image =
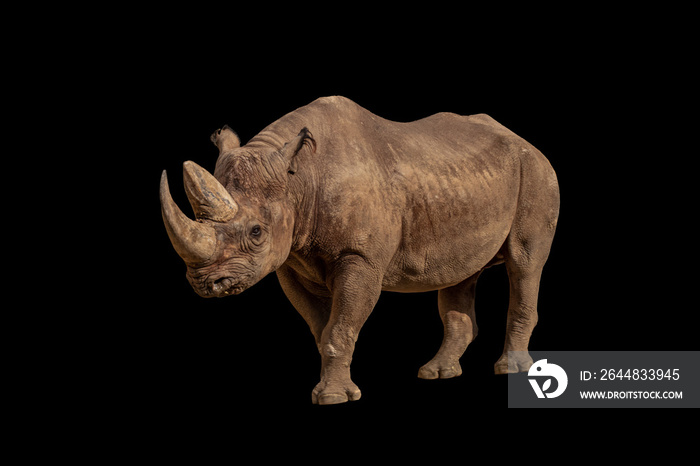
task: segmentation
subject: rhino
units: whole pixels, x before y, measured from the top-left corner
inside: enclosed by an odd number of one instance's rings
[[[555,171],[540,151],[484,113],[466,116],[443,112],[412,122],[395,122],[381,118],[345,97],[322,97],[278,119],[242,146],[236,133],[225,125],[210,136],[219,153],[213,174],[191,161],[183,163],[184,187],[196,220],[185,215],[171,198],[166,170],[161,174],[160,193],[162,216],[171,244],[187,266],[187,280],[202,298],[236,296],[274,271],[287,298],[308,324],[321,357],[320,381],[312,391],[312,402],[323,405],[358,400],[362,393],[351,377],[350,365],[360,330],[375,306],[382,291],[410,293],[437,291],[439,313],[444,327],[444,337],[436,356],[419,369],[418,378],[431,379],[458,377],[462,372],[459,359],[477,334],[474,303],[477,280],[485,268],[505,263],[510,290],[504,351],[493,367],[496,374],[527,372],[533,362],[527,351],[531,334],[537,322],[537,303],[541,273],[548,258],[559,215],[559,189]]]

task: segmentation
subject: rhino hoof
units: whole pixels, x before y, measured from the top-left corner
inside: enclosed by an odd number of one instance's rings
[[[344,403],[348,401],[354,401],[359,400],[361,396],[361,392],[357,386],[351,383],[347,388],[341,387],[336,388],[332,387],[326,387],[324,382],[320,382],[312,393],[312,404],[327,405]]]
[[[317,400],[317,404],[322,405],[327,405],[344,403],[348,401],[348,395],[344,394],[326,394],[319,396]]]
[[[431,380],[440,378],[444,379],[456,377],[462,374],[461,366],[458,361],[451,363],[442,364],[434,360],[432,360],[420,368],[418,374],[419,378]]]
[[[507,353],[502,355],[494,366],[494,370],[495,374],[503,374],[523,372],[527,372],[534,362],[527,352],[518,352],[510,352],[510,358]]]

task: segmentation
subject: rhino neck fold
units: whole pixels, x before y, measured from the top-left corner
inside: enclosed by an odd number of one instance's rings
[[[269,147],[275,150],[280,150],[284,146],[285,142],[291,138],[286,139],[276,132],[269,129],[265,129],[251,139],[246,145],[246,147],[256,148],[263,147]],[[289,132],[293,134],[293,130]]]
[[[293,175],[289,175],[288,188],[288,202],[293,212],[293,224],[292,245],[291,250],[298,252],[313,243],[313,237],[315,232],[316,216],[316,212],[319,204],[318,197],[320,193],[319,184],[316,180],[315,173],[311,170],[305,169]]]

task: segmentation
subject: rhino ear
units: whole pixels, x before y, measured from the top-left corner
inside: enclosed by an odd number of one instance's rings
[[[240,141],[237,135],[228,125],[224,125],[222,128],[217,130],[210,136],[210,140],[219,148],[220,154],[222,152],[240,147]]]
[[[310,147],[311,151],[315,153],[316,147],[316,143],[311,133],[305,126],[296,137],[290,141],[286,143],[280,151],[280,153],[289,165],[288,166],[288,172],[294,174],[297,170],[297,165],[295,157],[304,145]]]

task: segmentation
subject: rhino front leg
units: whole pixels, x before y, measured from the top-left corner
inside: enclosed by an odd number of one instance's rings
[[[350,366],[355,345],[360,329],[372,311],[379,297],[381,290],[381,273],[360,256],[352,255],[341,259],[335,268],[331,283],[332,301],[331,315],[321,337],[320,351],[322,360],[321,379],[312,392],[312,402],[318,404],[334,404],[358,400],[361,395],[360,389],[351,381]]]
[[[298,274],[291,268],[285,266],[281,266],[277,271],[277,275],[283,290],[290,301],[295,308],[307,323],[314,337],[317,347],[321,352],[321,343],[322,333],[328,322],[331,312],[332,299],[327,287],[318,284],[305,279]]]

